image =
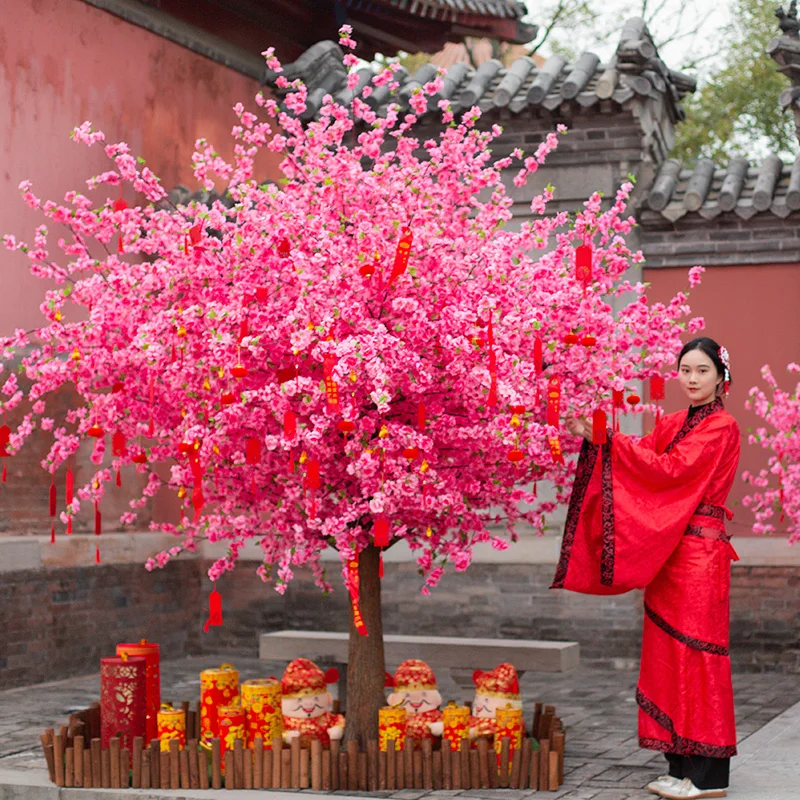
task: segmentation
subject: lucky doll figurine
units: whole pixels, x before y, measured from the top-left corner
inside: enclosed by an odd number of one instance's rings
[[[441,706],[442,699],[437,687],[435,674],[426,662],[416,659],[410,659],[401,663],[397,669],[393,678],[387,674],[387,686],[393,686],[394,690],[388,697],[388,705],[403,707],[407,712],[406,735],[413,739],[431,739],[442,735],[443,728]]]
[[[338,672],[334,668],[325,673],[309,659],[300,658],[293,661],[286,668],[282,681],[283,738],[287,742],[301,736],[301,747],[310,747],[311,739],[319,739],[324,746],[329,746],[331,739],[337,740],[342,738],[345,720],[343,715],[331,713],[332,697],[328,690],[328,684],[338,680]]]
[[[509,706],[522,709],[522,704],[517,673],[512,664],[504,663],[487,672],[476,670],[473,674],[473,680],[476,686],[476,690],[469,722],[469,731],[470,739],[481,737],[494,737],[496,730],[496,717],[497,709]]]

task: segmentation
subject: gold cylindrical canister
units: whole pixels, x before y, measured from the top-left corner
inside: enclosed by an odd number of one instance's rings
[[[380,750],[384,752],[388,750],[388,742],[392,739],[395,743],[395,750],[403,750],[405,742],[407,725],[407,713],[405,708],[398,706],[387,706],[379,709],[379,744]]]
[[[513,708],[509,706],[505,708],[498,708],[496,712],[496,731],[494,744],[498,757],[501,751],[502,743],[502,739],[506,737],[510,738],[510,747],[512,751],[521,747],[524,734],[523,713],[521,708]]]
[[[169,752],[170,739],[176,738],[179,742],[180,749],[184,749],[186,745],[186,715],[182,709],[176,709],[168,704],[162,704],[157,716],[157,735],[160,741],[160,747],[161,751]]]
[[[218,715],[220,746],[220,753],[224,772],[224,758],[226,750],[234,750],[234,740],[239,739],[246,740],[246,717],[244,709],[239,705],[218,708]]]
[[[247,746],[252,749],[256,738],[262,738],[266,749],[271,749],[273,739],[282,736],[283,729],[282,712],[282,699],[281,682],[276,677],[248,680],[241,685],[241,696],[242,706],[246,714]]]
[[[462,740],[469,737],[469,724],[470,712],[468,706],[458,706],[452,701],[442,709],[443,719],[443,739],[450,740],[452,750],[459,750],[461,745]]]
[[[200,673],[201,689],[201,739],[209,740],[220,736],[218,713],[219,708],[231,706],[239,697],[239,674],[233,665],[225,663],[217,669],[204,670]]]

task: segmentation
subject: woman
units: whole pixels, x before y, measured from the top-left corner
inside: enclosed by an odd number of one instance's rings
[[[637,689],[640,747],[665,752],[670,772],[646,787],[665,798],[701,798],[726,796],[730,757],[737,753],[730,661],[728,653],[730,562],[737,559],[725,530],[725,518],[733,516],[724,505],[736,474],[740,445],[739,426],[721,403],[731,381],[728,351],[704,336],[687,343],[678,359],[679,382],[690,403],[688,410],[664,416],[652,432],[638,441],[608,430],[606,443],[594,446],[591,422],[568,414],[565,422],[569,432],[584,438],[565,527],[562,551],[553,586],[590,594],[617,594],[637,588],[644,589],[645,614],[640,675]]]

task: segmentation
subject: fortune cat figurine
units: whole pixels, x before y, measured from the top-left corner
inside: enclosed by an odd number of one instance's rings
[[[331,739],[337,740],[343,737],[345,719],[343,715],[331,713],[332,697],[328,689],[328,684],[338,681],[338,670],[332,669],[324,673],[319,667],[308,659],[301,658],[293,661],[287,666],[282,679],[283,738],[287,743],[300,736],[302,747],[310,747],[311,739],[319,739],[324,746],[328,746]]]
[[[393,687],[393,692],[387,697],[388,705],[403,707],[406,711],[407,715],[406,726],[407,736],[413,739],[431,739],[442,735],[443,729],[441,706],[442,698],[438,690],[434,672],[427,663],[418,659],[408,659],[400,664],[393,677],[387,673],[387,686]]]

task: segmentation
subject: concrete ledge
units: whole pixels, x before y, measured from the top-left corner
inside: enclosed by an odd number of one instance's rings
[[[435,667],[463,669],[492,669],[499,664],[509,660],[519,671],[560,672],[576,668],[579,664],[579,646],[577,642],[420,636],[383,635],[386,663],[395,664],[409,658],[420,658]],[[264,660],[290,661],[300,656],[323,662],[348,663],[348,633],[308,631],[280,631],[260,635],[259,657]]]

